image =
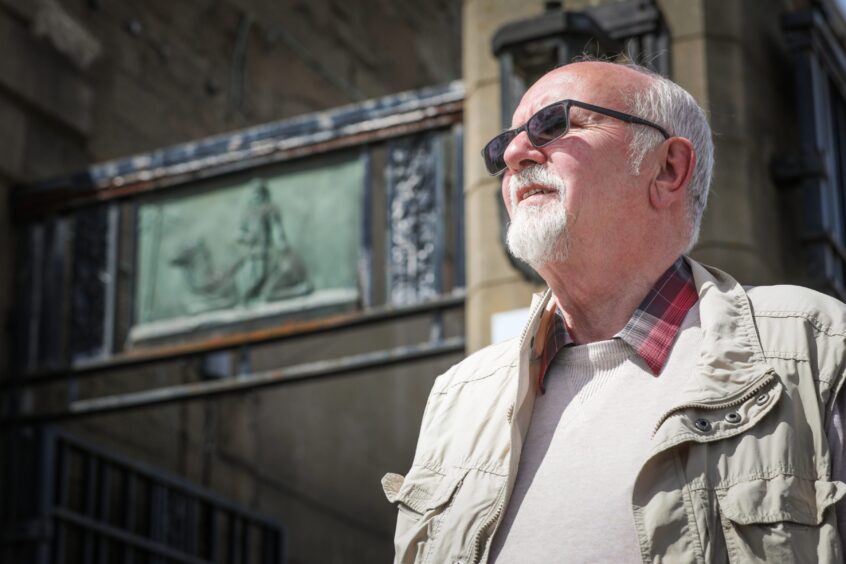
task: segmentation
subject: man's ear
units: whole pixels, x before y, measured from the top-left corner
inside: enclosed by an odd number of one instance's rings
[[[657,173],[650,187],[650,201],[654,208],[667,208],[684,198],[685,190],[692,176],[696,161],[696,156],[692,144],[688,139],[680,137],[671,137],[662,144],[657,155]]]

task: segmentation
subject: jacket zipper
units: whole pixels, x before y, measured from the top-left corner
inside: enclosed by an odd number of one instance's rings
[[[775,378],[774,372],[770,372],[762,380],[748,391],[738,398],[734,400],[717,404],[712,404],[696,402],[691,402],[679,405],[665,412],[659,419],[653,431],[653,437],[664,422],[677,411],[694,408],[711,411],[717,411],[741,405],[758,394],[765,388],[771,385]]]
[[[474,540],[473,549],[469,563],[472,564],[477,564],[477,559],[481,558],[481,544],[486,531],[498,521],[504,509],[504,495],[507,485],[501,490],[497,500],[497,508],[493,515],[489,518],[479,530]]]
[[[537,316],[538,310],[543,310],[546,304],[548,303],[547,294],[551,292],[549,288],[539,300],[537,306],[534,310],[530,312],[529,318],[523,329],[521,336],[520,343],[520,347],[521,351],[526,338],[530,326],[533,325],[534,319]]]
[[[498,505],[496,511],[488,519],[479,530],[474,539],[473,546],[473,552],[471,553],[470,564],[476,564],[481,555],[481,544],[486,531],[497,523],[504,509],[505,503],[505,492],[508,488],[507,483],[501,491],[497,500]],[[520,350],[522,350],[527,335],[530,327],[534,324],[535,317],[538,315],[538,311],[543,311],[545,303],[548,303],[547,294],[552,291],[548,289],[546,293],[540,299],[537,306],[531,313],[528,321],[524,327],[520,340]],[[512,413],[515,408],[512,405]],[[509,423],[513,423],[509,419]]]

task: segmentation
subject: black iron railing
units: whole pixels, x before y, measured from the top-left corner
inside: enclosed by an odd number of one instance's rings
[[[166,564],[174,563],[197,564],[280,564],[285,562],[285,529],[277,522],[239,505],[193,483],[151,467],[102,450],[65,433],[48,430],[33,435],[28,439],[19,437],[7,452],[21,454],[14,466],[19,474],[14,482],[19,491],[6,491],[0,549],[0,560],[7,562],[35,562],[39,564]],[[39,486],[27,492],[20,488],[25,481]]]

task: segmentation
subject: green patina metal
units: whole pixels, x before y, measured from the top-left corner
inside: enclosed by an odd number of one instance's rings
[[[358,154],[346,154],[277,168],[264,174],[260,171],[197,187],[176,197],[151,201],[138,206],[138,247],[135,294],[136,303],[134,336],[139,338],[190,329],[202,325],[237,321],[254,317],[354,301],[358,295],[358,261],[362,227],[365,164]]]

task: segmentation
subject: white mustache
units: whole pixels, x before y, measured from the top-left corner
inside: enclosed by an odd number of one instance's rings
[[[515,173],[510,177],[509,184],[509,195],[513,209],[517,206],[518,202],[517,197],[519,190],[534,185],[540,185],[547,189],[557,191],[559,198],[563,199],[563,197],[566,192],[566,184],[562,178],[541,165],[533,165]]]

